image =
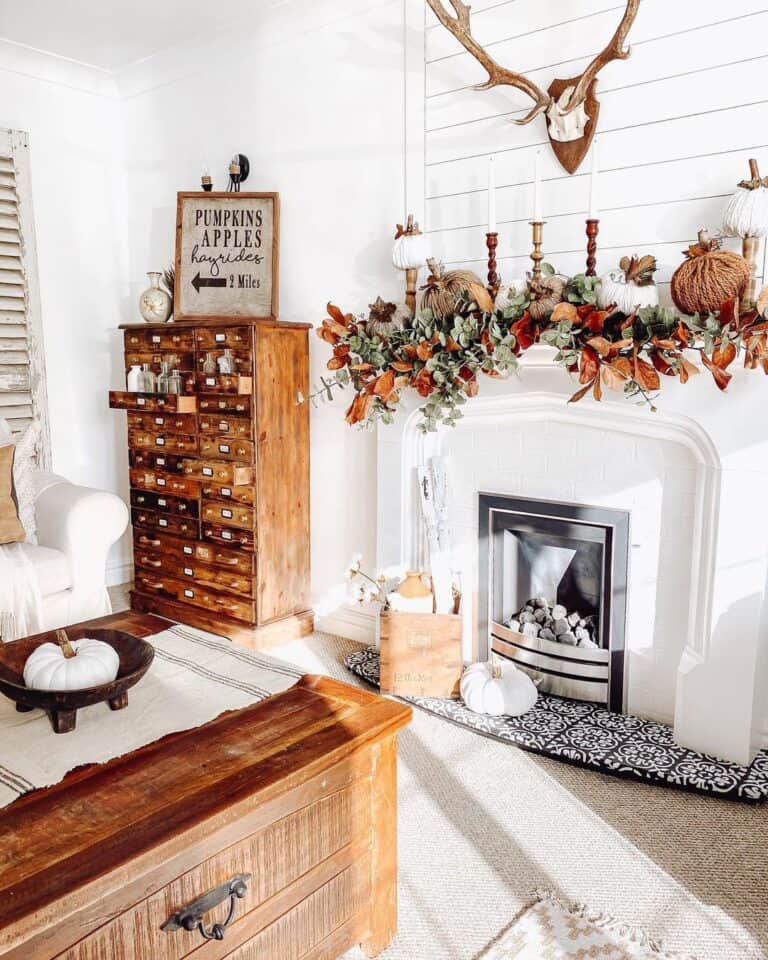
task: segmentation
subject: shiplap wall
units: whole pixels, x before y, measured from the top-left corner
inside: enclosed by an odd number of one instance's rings
[[[768,17],[767,0],[643,0],[630,36],[632,57],[604,68],[599,77],[600,209],[599,271],[613,267],[624,253],[651,253],[658,257],[663,298],[682,251],[703,225],[719,229],[725,198],[748,173],[747,158],[757,156],[768,175],[768,88],[766,84]],[[509,122],[525,114],[532,101],[508,86],[478,93],[470,86],[485,79],[485,71],[426,10],[425,219],[434,253],[448,265],[470,264],[484,276],[488,155],[495,154],[500,273],[504,282],[511,282],[529,268],[534,155],[542,147],[546,258],[564,273],[584,270],[584,223],[589,201],[589,157],[574,177],[562,171],[547,141],[544,117],[522,127]],[[619,22],[625,4],[608,0],[477,0],[472,6],[473,34],[501,64],[529,76],[545,89],[553,78],[576,76],[608,41]]]

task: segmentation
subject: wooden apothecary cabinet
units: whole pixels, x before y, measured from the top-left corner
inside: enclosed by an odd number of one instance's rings
[[[127,411],[135,575],[131,602],[134,610],[155,612],[262,648],[312,631],[310,604],[309,494],[309,416],[307,404],[298,404],[297,395],[309,393],[308,325],[253,318],[124,325],[125,364],[149,363],[156,374],[162,361],[177,357],[182,371],[184,395],[170,395],[111,392],[109,406]],[[207,354],[217,358],[230,349],[236,368],[233,373],[212,375],[202,371]]]

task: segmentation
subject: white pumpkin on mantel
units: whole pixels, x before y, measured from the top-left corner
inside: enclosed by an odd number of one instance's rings
[[[508,661],[499,663],[481,662],[473,664],[466,668],[460,682],[460,695],[466,706],[473,712],[496,717],[501,716],[519,716],[525,713],[535,705],[538,695],[536,686],[527,674]]]
[[[33,689],[60,691],[80,690],[112,682],[118,675],[120,662],[118,654],[109,643],[92,638],[70,641],[74,656],[67,657],[61,646],[50,642],[43,643],[33,651],[25,663],[23,678],[27,687]]]
[[[602,277],[598,294],[598,304],[601,309],[608,309],[614,307],[627,316],[641,308],[657,306],[659,302],[658,290],[653,276],[657,268],[656,259],[649,255],[639,257],[623,257],[617,270],[611,271]]]

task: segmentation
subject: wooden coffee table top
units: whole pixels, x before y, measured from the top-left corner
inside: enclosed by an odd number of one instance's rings
[[[240,805],[265,804],[367,746],[396,732],[411,719],[410,707],[325,677],[304,676],[295,687],[243,710],[228,712],[201,727],[173,734],[108,763],[72,771],[60,784],[25,795],[0,811],[0,953],[33,927],[53,921],[45,908],[76,889],[78,900],[89,888],[94,896],[106,894],[104,878],[115,884],[120,865],[130,862],[132,875],[180,853],[192,828],[200,838],[228,826]],[[113,627],[142,637],[162,631],[170,622],[153,615],[127,612],[88,622],[94,627]],[[51,749],[62,749],[66,745],[52,735]]]

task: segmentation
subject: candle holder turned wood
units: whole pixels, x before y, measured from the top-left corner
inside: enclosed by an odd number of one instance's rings
[[[486,244],[488,251],[487,286],[489,292],[494,300],[498,293],[500,285],[500,278],[497,272],[496,250],[498,245],[498,232],[490,232],[486,234]]]
[[[596,267],[597,261],[596,257],[597,251],[597,239],[599,232],[599,219],[589,218],[586,222],[587,250],[586,267],[586,276],[592,277],[596,276]]]

